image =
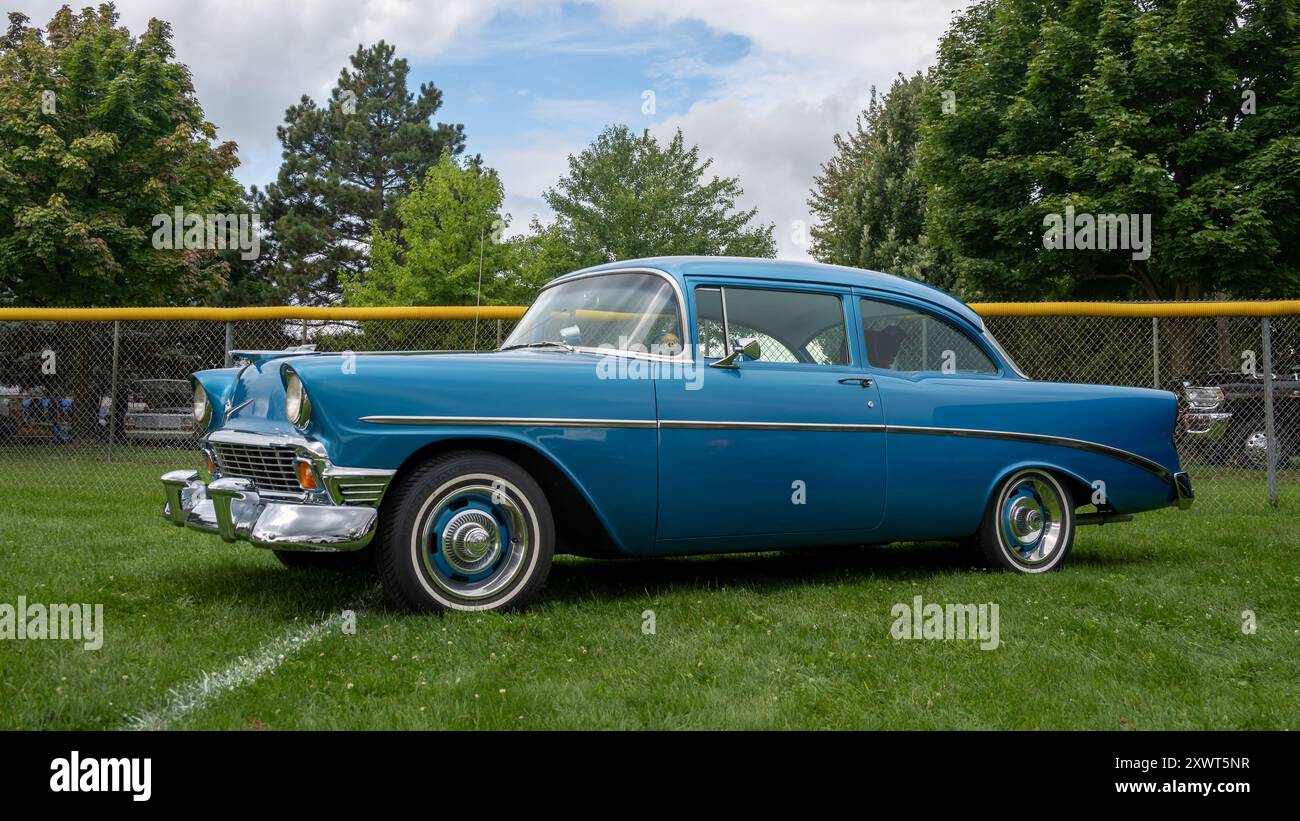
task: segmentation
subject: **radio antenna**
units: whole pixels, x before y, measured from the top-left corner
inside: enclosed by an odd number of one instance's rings
[[[484,247],[486,232],[486,227],[481,231],[480,240],[480,254],[477,285],[476,292],[476,306],[473,341],[473,351],[477,351],[479,327],[479,316],[481,304],[481,292],[484,256]]]

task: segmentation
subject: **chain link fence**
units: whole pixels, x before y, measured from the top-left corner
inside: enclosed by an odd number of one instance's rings
[[[56,321],[0,320],[0,495],[25,490],[37,476],[41,487],[74,487],[96,492],[135,492],[151,489],[162,471],[196,464],[197,454],[187,378],[192,371],[229,365],[233,349],[272,349],[311,344],[324,351],[410,350],[493,350],[510,334],[516,319],[471,319],[301,319]],[[988,316],[989,329],[1025,372],[1035,379],[1155,387],[1176,391],[1181,398],[1177,445],[1196,486],[1198,508],[1240,511],[1276,507],[1300,515],[1300,315],[1181,317],[1058,315],[1044,316]]]

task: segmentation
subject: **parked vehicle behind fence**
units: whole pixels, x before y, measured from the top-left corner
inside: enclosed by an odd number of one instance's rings
[[[192,388],[188,380],[166,379],[138,379],[131,383],[127,397],[127,410],[122,421],[120,439],[129,442],[173,442],[194,439],[194,427],[191,409]],[[111,397],[105,397],[100,404],[99,422],[101,437],[107,439],[112,407]]]
[[[1187,444],[1191,455],[1212,465],[1262,469],[1267,465],[1268,447],[1265,401],[1265,380],[1261,374],[1219,368],[1185,376],[1173,387],[1180,395],[1180,436]],[[1278,468],[1287,468],[1291,459],[1300,456],[1300,362],[1288,362],[1284,368],[1273,368],[1274,433]]]

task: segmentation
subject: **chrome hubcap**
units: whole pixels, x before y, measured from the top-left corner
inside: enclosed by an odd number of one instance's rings
[[[441,538],[443,555],[453,567],[468,575],[476,573],[488,566],[498,557],[501,549],[500,531],[492,517],[476,509],[467,509],[455,515],[443,528]]]
[[[1003,492],[1000,501],[1000,533],[1003,544],[1014,561],[1029,566],[1041,565],[1056,555],[1065,538],[1064,526],[1067,512],[1063,498],[1054,485],[1038,473],[1031,473],[1012,481]]]
[[[417,527],[419,555],[428,576],[438,587],[460,599],[483,599],[499,593],[516,579],[531,551],[531,516],[521,493],[499,477],[476,476],[446,485],[426,503]]]

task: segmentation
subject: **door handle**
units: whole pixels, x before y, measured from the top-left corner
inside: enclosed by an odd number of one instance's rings
[[[873,380],[868,377],[842,377],[837,380],[841,384],[852,384],[857,383],[863,388],[870,388],[873,384]]]

